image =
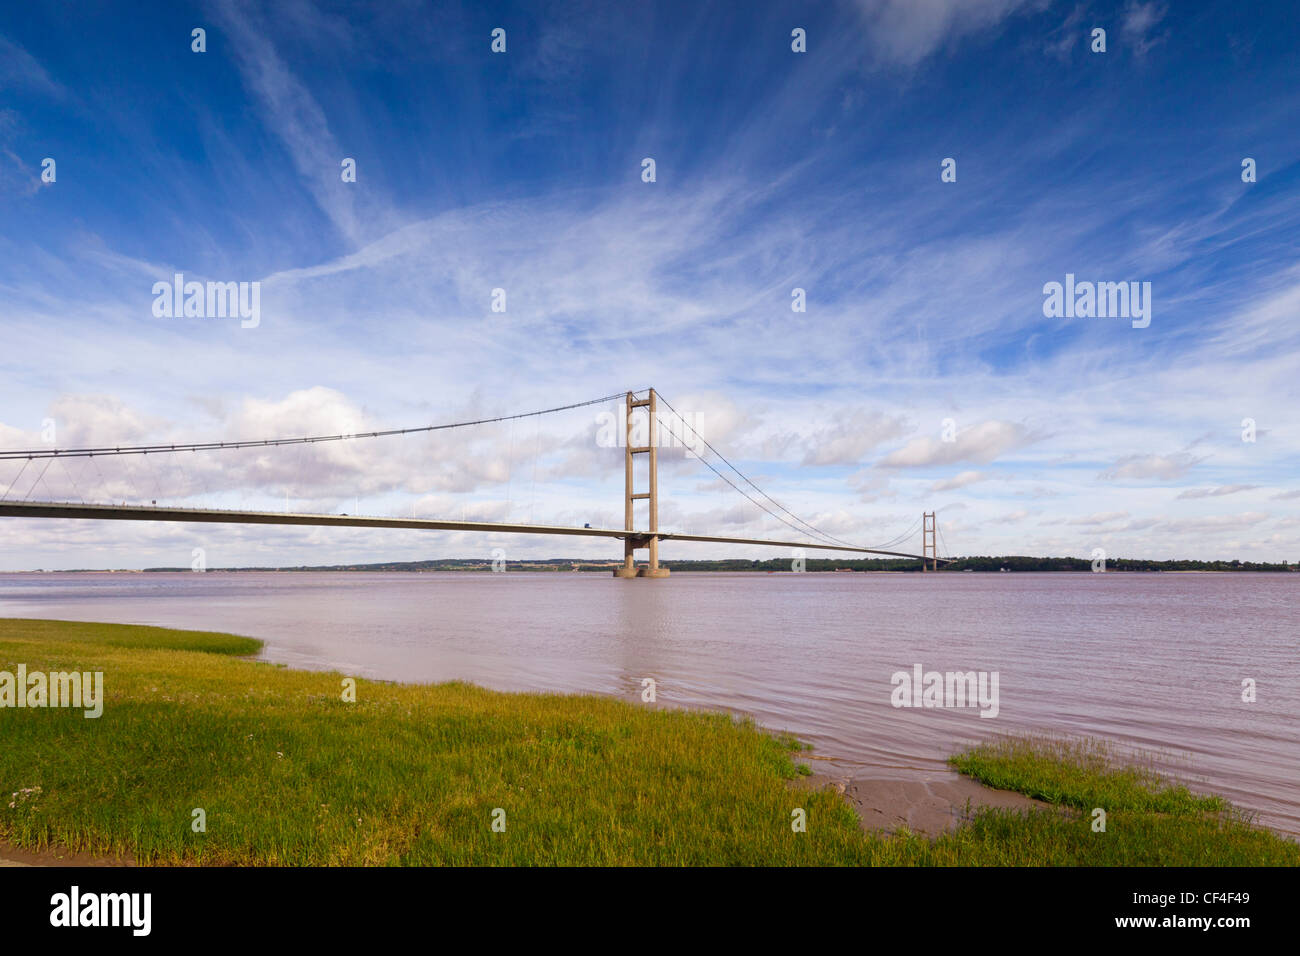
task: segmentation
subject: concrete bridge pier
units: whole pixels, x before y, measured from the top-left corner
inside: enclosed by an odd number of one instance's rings
[[[647,499],[649,508],[648,531],[643,534],[629,535],[624,538],[624,563],[612,573],[617,578],[647,577],[652,578],[667,578],[670,570],[659,566],[658,556],[657,471],[657,403],[655,389],[649,389],[647,399],[638,400],[632,392],[626,393],[625,444],[625,530],[634,531],[634,501]],[[649,485],[647,493],[635,492],[634,474],[635,455],[649,455]],[[633,427],[633,410],[643,407],[647,410],[646,445],[636,445]],[[649,555],[648,564],[642,568],[635,565],[634,551],[647,548]]]

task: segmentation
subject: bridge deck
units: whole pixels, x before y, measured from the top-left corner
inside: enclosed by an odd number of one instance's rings
[[[47,502],[0,502],[0,517],[118,520],[388,528],[402,528],[438,531],[459,531],[600,537],[622,539],[648,537],[644,530],[594,528],[575,528],[563,526],[360,516],[339,514],[290,513],[126,505],[107,505]],[[661,531],[656,534],[659,540],[812,549],[888,556],[921,560],[936,560],[915,554],[805,541],[795,542],[720,536],[681,534]],[[949,559],[937,558],[947,564]]]

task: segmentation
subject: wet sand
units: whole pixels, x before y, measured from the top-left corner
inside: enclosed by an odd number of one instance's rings
[[[956,772],[919,779],[838,776],[832,773],[816,773],[801,780],[810,789],[829,789],[841,794],[856,809],[863,831],[894,832],[904,827],[930,838],[957,827],[967,819],[968,811],[983,807],[997,807],[1018,810],[1051,807],[1047,803],[1010,791],[994,790]]]

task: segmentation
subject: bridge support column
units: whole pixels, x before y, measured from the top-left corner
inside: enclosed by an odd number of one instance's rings
[[[923,550],[922,571],[937,570],[936,512],[923,513]],[[926,560],[930,559],[930,564],[927,568]]]
[[[625,446],[625,530],[634,530],[634,503],[638,500],[648,500],[648,532],[624,537],[624,563],[613,572],[615,577],[626,578],[639,577],[662,578],[669,576],[669,570],[659,566],[658,554],[657,473],[657,406],[655,390],[650,389],[646,399],[638,400],[632,392],[626,393]],[[647,493],[635,492],[634,471],[635,455],[648,455],[649,467],[649,485]],[[635,443],[633,424],[633,411],[643,407],[647,410],[646,444],[642,446]],[[641,547],[649,550],[648,566],[638,568],[635,563],[634,552]]]

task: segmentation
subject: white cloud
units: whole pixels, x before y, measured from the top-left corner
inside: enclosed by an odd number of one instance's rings
[[[881,463],[882,467],[909,468],[952,464],[967,461],[979,464],[987,464],[1006,452],[1025,445],[1033,440],[1024,426],[1006,421],[988,420],[958,432],[954,441],[946,442],[930,438],[915,438],[902,448],[886,456]]]
[[[63,87],[54,80],[39,62],[20,46],[0,35],[0,89],[32,89],[50,96],[61,97],[64,92]]]
[[[247,8],[226,0],[214,7],[230,37],[229,45],[246,86],[259,102],[265,115],[265,126],[277,134],[319,207],[346,238],[355,242],[361,237],[361,226],[352,201],[356,191],[345,187],[340,178],[340,161],[351,153],[340,145],[332,133],[324,111],[303,82],[296,77],[276,51],[267,24],[258,20]]]
[[[755,156],[739,150],[666,189],[588,188],[589,179],[533,195],[454,208],[455,198],[407,210],[420,219],[398,229],[381,217],[345,252],[260,222],[291,255],[250,256],[265,278],[263,326],[256,331],[148,321],[148,279],[172,272],[167,241],[74,244],[67,255],[34,247],[4,278],[4,448],[37,445],[36,426],[63,385],[115,396],[97,408],[62,406],[90,441],[331,432],[339,414],[388,427],[516,411],[653,383],[686,412],[701,411],[703,433],[782,502],[845,538],[887,538],[934,505],[926,496],[961,487],[991,459],[1014,453],[1018,483],[984,484],[966,500],[972,536],[960,546],[987,553],[1076,547],[1068,520],[1118,514],[1134,553],[1208,555],[1237,544],[1232,524],[1183,540],[1156,534],[1172,494],[1211,499],[1255,483],[1286,486],[1300,434],[1284,411],[1294,394],[1300,271],[1277,275],[1264,260],[1246,285],[1234,276],[1225,306],[1184,313],[1159,343],[1083,326],[1059,340],[1040,321],[1041,261],[1088,254],[1090,237],[1101,237],[1126,274],[1173,268],[1235,241],[1216,207],[1170,226],[1159,201],[1150,206],[1152,231],[1134,245],[1126,226],[1140,205],[1131,179],[1102,183],[1086,205],[1063,182],[1033,196],[1033,215],[1015,223],[970,194],[961,203],[980,228],[934,236],[949,192],[920,189],[855,217],[841,204],[881,170],[847,170],[830,201],[802,182],[750,185],[735,175]],[[620,520],[621,456],[593,446],[586,411],[583,421],[543,427],[538,456],[533,426],[480,437],[446,435],[431,444],[342,446],[293,449],[287,461],[241,451],[209,467],[199,455],[163,462],[53,464],[45,482],[152,497],[156,478],[165,491],[296,497],[352,512],[358,491],[363,509],[522,517],[536,495],[538,520]],[[336,118],[325,95],[309,96],[283,29],[242,64],[254,108],[305,170],[339,147],[325,116]],[[1029,4],[871,3],[864,8],[900,29],[877,38],[893,63],[913,62],[1031,8]],[[706,531],[713,514],[757,537],[772,523],[701,468],[662,456],[663,525]],[[1058,537],[1022,537],[1025,497],[1050,499]],[[1041,138],[1055,152],[1098,131],[1077,112]],[[1203,490],[1162,485],[1204,459],[1152,451],[1179,448],[1214,459]],[[299,547],[300,533],[268,528],[231,540],[262,548]],[[853,465],[901,444],[882,464],[845,479],[809,465]],[[426,547],[416,536],[372,539],[385,558]],[[130,563],[154,539],[143,533],[122,540],[115,563]],[[887,433],[902,419],[932,424],[934,440]],[[979,424],[950,444],[937,441],[940,419]],[[318,200],[346,234],[353,219],[327,190]],[[508,287],[509,315],[487,314],[488,291]],[[321,535],[338,560],[355,558],[350,537]],[[1249,534],[1239,556],[1273,553],[1266,534]],[[808,315],[789,312],[790,286],[809,289]],[[556,553],[556,541],[521,538],[519,553]],[[1279,492],[1270,511],[1292,514],[1300,492]],[[437,537],[441,554],[464,553],[474,540]],[[1242,444],[1237,423],[1257,417],[1259,443]],[[1149,482],[1098,483],[1096,470],[1118,459],[1112,476]],[[795,213],[782,215],[781,192],[799,196]],[[1014,168],[998,181],[1027,189]],[[1292,215],[1286,205],[1269,207],[1274,221]]]
[[[1262,512],[1249,512],[1233,515],[1222,515],[1191,518],[1180,518],[1163,521],[1156,527],[1160,532],[1172,534],[1189,533],[1199,534],[1204,533],[1217,534],[1252,527],[1268,520],[1272,516]]]
[[[930,492],[935,492],[959,489],[978,482],[989,480],[989,476],[981,472],[968,470],[961,472],[953,477],[935,482],[930,488]]]
[[[1101,512],[1078,518],[1068,520],[1066,524],[1074,526],[1095,526],[1112,523],[1128,517],[1128,512],[1121,511],[1117,512]]]
[[[1188,489],[1178,495],[1178,499],[1195,499],[1211,497],[1217,497],[1239,493],[1245,491],[1253,490],[1258,486],[1237,484],[1207,488]]]
[[[1205,459],[1194,457],[1186,452],[1170,455],[1140,454],[1121,457],[1110,470],[1098,476],[1107,479],[1148,479],[1171,480],[1181,477],[1192,467]]]
[[[865,454],[884,441],[899,437],[904,429],[904,420],[900,417],[890,416],[880,412],[862,409],[843,409],[832,414],[832,424],[813,432],[806,440],[807,449],[802,464],[817,466],[857,464]]]
[[[1122,35],[1134,50],[1136,55],[1143,56],[1153,47],[1163,40],[1163,36],[1154,37],[1149,34],[1158,25],[1167,11],[1165,5],[1155,0],[1145,3],[1129,0],[1125,10],[1121,28]]]
[[[1082,28],[1087,9],[1084,4],[1077,4],[1071,11],[1064,22],[1050,34],[1050,38],[1045,45],[1045,51],[1058,59],[1067,59],[1072,52],[1078,50],[1082,45],[1084,34]]]
[[[876,55],[886,63],[912,67],[947,44],[971,35],[992,30],[1008,17],[1021,11],[1041,9],[1046,4],[1041,0],[857,0],[868,24],[866,35]]]

